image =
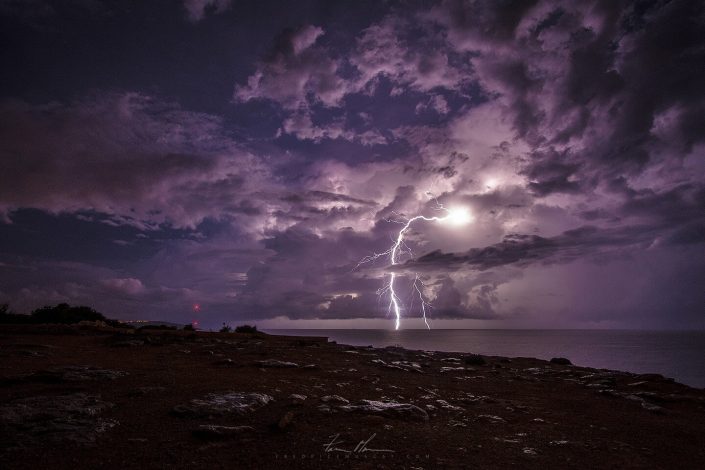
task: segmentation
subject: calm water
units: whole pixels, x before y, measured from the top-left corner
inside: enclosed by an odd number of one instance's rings
[[[576,365],[641,373],[659,373],[693,387],[705,388],[705,331],[686,332],[670,331],[594,330],[405,330],[398,331],[378,330],[268,330],[273,334],[325,336],[341,344],[383,346],[398,345],[411,349],[469,352],[481,354],[514,357],[534,357],[544,359],[560,356],[569,358]]]

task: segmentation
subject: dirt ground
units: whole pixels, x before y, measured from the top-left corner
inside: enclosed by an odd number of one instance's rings
[[[0,325],[0,463],[6,469],[165,468],[327,469],[332,468],[480,469],[487,468],[627,468],[705,469],[705,391],[691,388],[654,374],[641,375],[578,367],[528,358],[505,358],[387,348],[381,349],[339,345],[322,338],[170,331],[121,332],[110,328]]]

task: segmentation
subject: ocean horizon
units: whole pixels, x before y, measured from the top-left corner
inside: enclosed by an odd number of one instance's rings
[[[408,349],[441,351],[512,357],[531,357],[548,360],[554,357],[565,357],[578,366],[616,370],[637,373],[658,373],[692,387],[705,388],[705,331],[649,330],[560,329],[407,329],[399,331],[380,329],[265,329],[263,331],[273,334],[301,336],[326,336],[331,340],[342,344],[381,347],[398,345]]]

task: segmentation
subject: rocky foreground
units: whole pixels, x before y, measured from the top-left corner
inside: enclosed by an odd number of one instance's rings
[[[283,468],[396,468],[419,469],[462,468],[705,468],[705,391],[690,388],[656,374],[641,375],[573,366],[563,359],[550,362],[528,358],[507,358],[389,348],[353,347],[328,342],[324,339],[174,331],[122,332],[113,328],[41,326],[0,326],[0,461],[3,468]]]

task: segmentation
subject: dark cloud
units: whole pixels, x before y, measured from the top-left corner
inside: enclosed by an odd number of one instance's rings
[[[4,124],[1,129],[0,172],[13,176],[0,185],[0,209],[7,219],[12,210],[24,207],[40,208],[55,213],[91,210],[108,214],[125,223],[130,222],[145,228],[165,223],[179,227],[194,226],[207,217],[219,217],[256,211],[251,202],[238,201],[248,190],[242,165],[247,165],[246,181],[255,184],[269,172],[264,166],[258,169],[256,160],[226,135],[219,119],[207,115],[184,111],[175,105],[165,104],[140,94],[127,93],[102,95],[66,105],[55,103],[39,106],[11,100],[0,105],[0,119]]]
[[[398,269],[403,270],[429,270],[434,271],[455,270],[468,266],[482,271],[504,265],[526,266],[533,263],[551,264],[556,263],[567,263],[580,259],[590,258],[602,253],[628,246],[646,248],[654,242],[659,231],[654,226],[629,226],[616,229],[603,229],[593,226],[583,226],[576,229],[569,230],[555,237],[547,238],[536,235],[520,234],[507,234],[500,243],[485,247],[472,249],[464,253],[444,253],[440,251],[434,251],[407,262]]]
[[[546,152],[536,152],[531,155],[531,163],[527,169],[523,172],[528,178],[528,188],[535,194],[540,197],[555,193],[576,193],[580,191],[580,182],[576,179],[581,165],[574,163],[564,163],[564,161],[569,160],[566,155],[569,151],[564,151],[561,156],[554,149]]]
[[[259,65],[258,70],[248,78],[246,85],[236,85],[234,99],[245,102],[254,99],[272,99],[288,109],[294,110],[308,106],[309,93],[313,95],[315,100],[327,106],[337,106],[345,93],[345,83],[338,75],[339,61],[329,56],[328,52],[325,48],[315,45],[324,33],[323,28],[313,25],[307,25],[296,30],[286,29],[278,36],[272,49],[266,57]]]
[[[207,14],[212,13],[216,14],[224,12],[232,6],[232,0],[183,0],[183,4],[188,16],[191,21],[198,21],[204,18]]]
[[[702,68],[695,64],[703,61],[702,39],[703,23],[701,6],[688,1],[654,2],[644,9],[618,2],[593,2],[571,5],[555,2],[524,2],[511,8],[501,2],[453,2],[436,10],[437,18],[449,26],[449,38],[460,48],[479,52],[474,61],[481,82],[489,90],[500,94],[512,116],[517,133],[535,147],[525,170],[537,195],[578,191],[581,184],[593,186],[601,180],[596,174],[616,174],[643,171],[650,163],[658,165],[665,152],[674,158],[682,158],[692,148],[688,142],[700,142],[704,135],[697,119],[681,119],[680,115],[697,116],[702,112],[703,94],[693,86],[701,80]],[[682,137],[668,143],[655,135],[661,126]]]

